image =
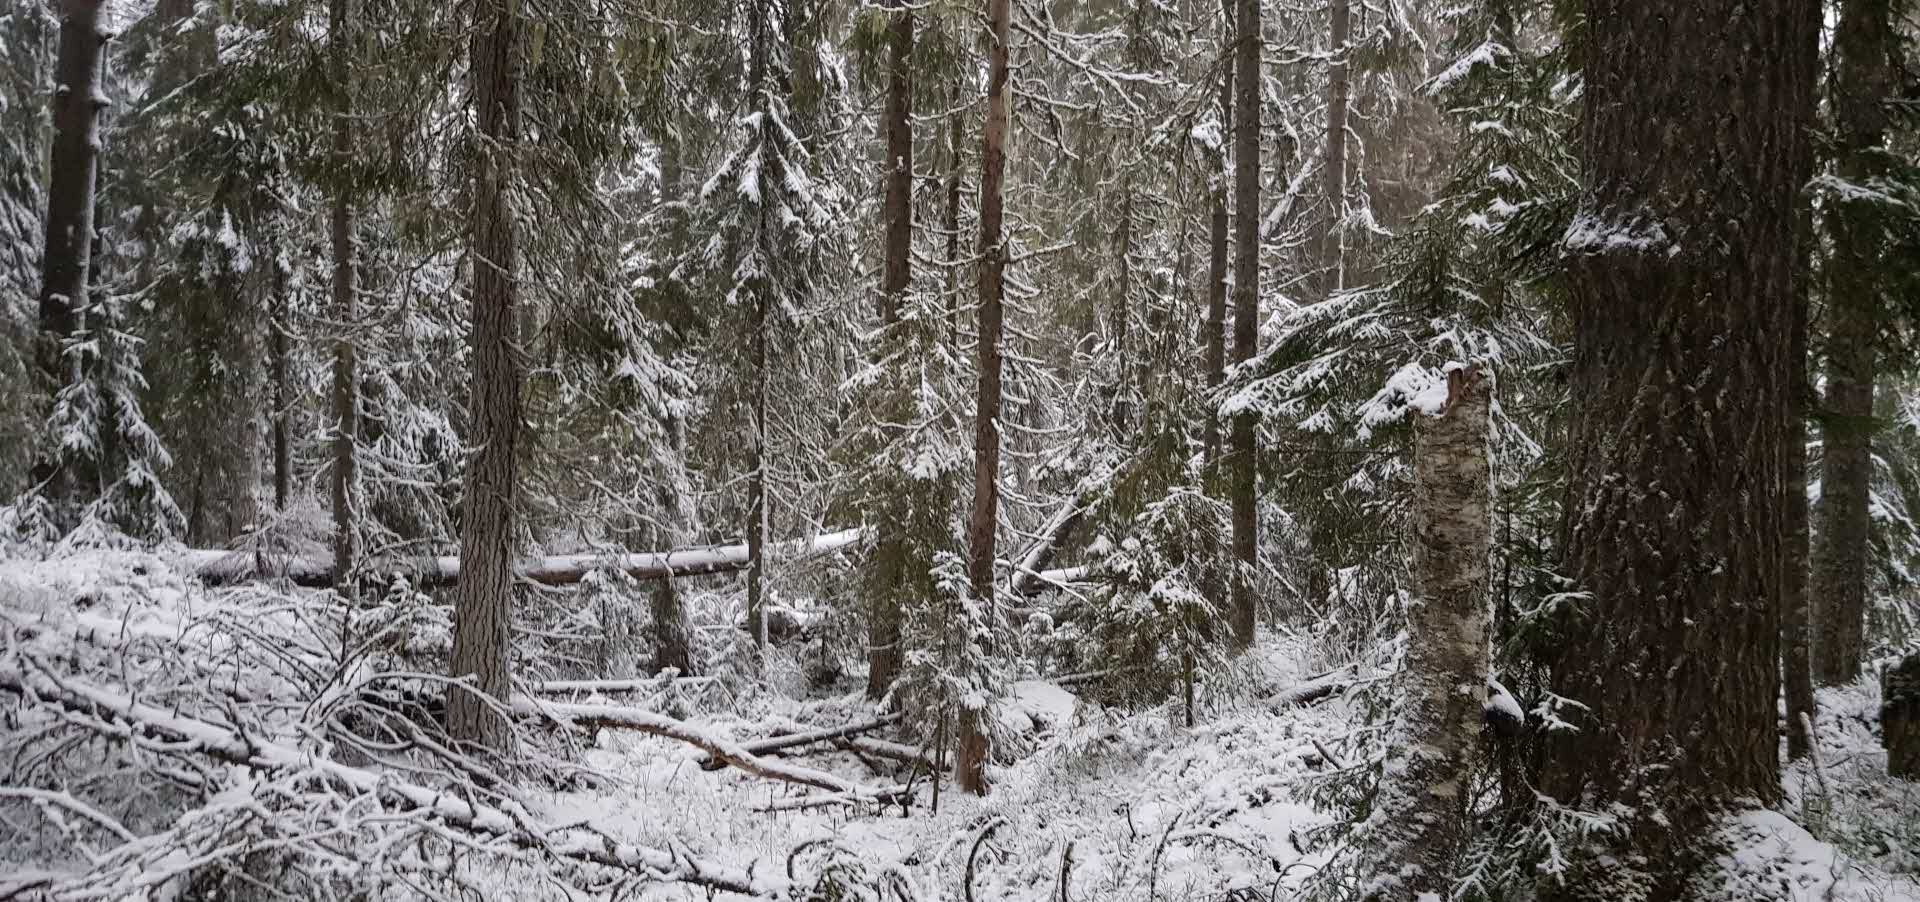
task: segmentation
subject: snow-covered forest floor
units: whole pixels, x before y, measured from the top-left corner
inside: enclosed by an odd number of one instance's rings
[[[830,776],[862,789],[910,783],[910,808],[882,800],[768,811],[820,799],[823,790],[728,769],[706,770],[698,743],[748,742],[779,726],[832,726],[874,717],[858,694],[805,698],[733,678],[622,697],[555,693],[527,703],[523,714],[561,704],[611,706],[670,725],[677,738],[615,727],[582,732],[523,715],[525,761],[481,763],[437,747],[430,709],[441,688],[424,661],[444,644],[444,613],[405,594],[364,605],[342,628],[328,593],[249,586],[209,589],[183,578],[163,554],[91,552],[46,560],[0,560],[0,898],[709,898],[688,876],[798,899],[1230,900],[1352,897],[1339,866],[1381,755],[1386,675],[1363,668],[1333,694],[1298,693],[1330,664],[1303,639],[1268,634],[1241,663],[1207,681],[1191,728],[1179,699],[1136,709],[1101,706],[1046,678],[1019,681],[999,710],[1008,758],[993,768],[994,792],[980,799],[943,786],[936,812],[925,769],[819,744],[789,757],[762,756],[768,767]],[[1920,786],[1888,780],[1876,733],[1877,691],[1866,681],[1822,696],[1817,761],[1792,767],[1783,804],[1729,823],[1719,899],[1920,900]]]

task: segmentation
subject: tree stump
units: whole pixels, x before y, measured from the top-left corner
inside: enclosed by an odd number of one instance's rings
[[[1881,713],[1884,745],[1888,753],[1888,770],[1890,776],[1920,781],[1920,651],[1910,655],[1883,674],[1883,698]]]

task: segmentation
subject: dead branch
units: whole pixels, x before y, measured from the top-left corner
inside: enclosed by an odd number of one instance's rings
[[[972,844],[965,869],[963,886],[966,902],[976,902],[973,891],[974,875],[979,851],[989,837],[1000,828],[1008,824],[1004,817],[996,816],[980,830]]]
[[[514,812],[401,779],[396,774],[349,766],[257,736],[245,735],[237,725],[218,723],[149,706],[75,680],[58,677],[43,666],[32,672],[0,666],[0,689],[67,711],[70,720],[107,738],[125,742],[160,744],[175,754],[196,754],[256,771],[310,780],[334,792],[376,799],[400,813],[419,815],[467,834],[564,859],[636,873],[650,880],[685,883],[751,896],[771,896],[784,891],[785,885],[727,866],[666,851],[618,841],[610,835],[582,824],[550,829],[530,822],[523,812]],[[146,839],[124,844],[109,855],[137,858]]]

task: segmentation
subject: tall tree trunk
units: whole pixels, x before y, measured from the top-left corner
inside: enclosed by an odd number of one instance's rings
[[[1133,432],[1134,403],[1132,395],[1144,387],[1144,378],[1138,378],[1144,370],[1145,356],[1132,335],[1131,290],[1132,281],[1131,256],[1133,236],[1133,206],[1131,181],[1127,179],[1121,187],[1122,197],[1120,216],[1116,228],[1114,249],[1117,278],[1112,326],[1116,345],[1115,395],[1112,404],[1112,419],[1115,430],[1123,437]]]
[[[1322,297],[1329,296],[1343,287],[1344,229],[1347,164],[1346,154],[1350,74],[1350,52],[1348,46],[1351,27],[1351,0],[1329,0],[1329,65],[1326,113],[1323,189],[1327,205],[1327,219],[1321,237]]]
[[[887,138],[885,217],[886,221],[886,257],[881,295],[882,317],[890,326],[899,323],[911,280],[912,190],[913,186],[911,104],[911,61],[914,23],[911,9],[903,0],[894,4],[889,35],[888,94],[883,130]],[[874,599],[869,627],[867,696],[874,700],[885,696],[897,677],[901,660],[901,625],[903,616],[898,598],[889,593]]]
[[[271,264],[269,331],[270,375],[272,397],[271,432],[274,503],[276,511],[285,512],[291,491],[291,450],[289,430],[289,418],[292,399],[289,377],[289,331],[291,327],[288,308],[287,274],[276,253]]]
[[[768,535],[767,458],[767,421],[769,294],[772,288],[764,274],[756,276],[750,290],[753,307],[750,346],[753,383],[750,390],[750,426],[752,430],[749,449],[746,614],[756,653],[763,653],[768,643],[768,626],[765,600]],[[772,32],[771,12],[766,3],[756,3],[750,25],[750,60],[749,85],[753,98],[753,108],[763,119],[770,116],[768,92]],[[767,203],[758,204],[754,241],[760,242],[759,252],[770,259],[781,250],[773,245]],[[760,172],[773,174],[778,163],[772,156],[769,137],[763,136],[758,150]]]
[[[950,169],[946,184],[946,195],[942,226],[946,235],[946,254],[948,289],[948,331],[957,345],[961,320],[961,283],[959,269],[959,216],[962,186],[963,152],[963,127],[959,87],[956,83],[949,122],[948,143]]]
[[[522,414],[520,392],[522,360],[515,344],[516,270],[516,226],[508,191],[510,168],[504,154],[518,139],[520,105],[518,63],[519,23],[509,0],[477,0],[471,50],[472,91],[478,143],[474,168],[473,295],[469,342],[472,369],[469,408],[474,453],[465,476],[461,522],[462,577],[455,591],[455,633],[450,668],[453,677],[471,680],[474,687],[498,700],[509,695],[512,606],[512,550],[518,482],[517,449]],[[503,750],[511,740],[510,727],[483,698],[457,687],[448,692],[447,725],[454,738]]]
[[[1207,385],[1210,392],[1217,392],[1224,382],[1225,358],[1225,333],[1230,245],[1229,223],[1230,160],[1228,131],[1232,128],[1233,65],[1222,64],[1218,95],[1221,132],[1215,171],[1210,178],[1211,219],[1209,277],[1204,341],[1207,370]],[[1216,474],[1221,456],[1221,426],[1217,403],[1208,403],[1205,439],[1206,457],[1211,474]],[[1231,41],[1233,0],[1221,0],[1223,19],[1223,46]]]
[[[999,432],[997,422],[1001,407],[1004,269],[1007,257],[1003,233],[1003,185],[1009,117],[1008,105],[1010,0],[987,0],[987,14],[993,42],[989,57],[988,110],[984,126],[982,184],[980,202],[978,349],[979,386],[976,411],[974,445],[974,496],[969,526],[968,580],[975,603],[990,612],[994,603],[994,567],[998,501]],[[985,708],[963,703],[960,709],[956,780],[964,790],[983,795],[988,789],[985,772],[987,742],[982,721],[987,715]]]
[[[46,228],[38,313],[41,336],[37,360],[50,396],[83,377],[77,360],[68,360],[63,344],[83,328],[82,313],[87,303],[94,234],[95,196],[100,141],[98,132],[99,114],[107,104],[104,88],[105,0],[60,0],[61,20],[52,109],[53,135],[46,215]],[[97,491],[98,461],[45,459],[35,462],[34,481],[44,482],[47,495],[56,500],[76,501],[82,492]]]
[[[1784,512],[1780,614],[1782,661],[1787,720],[1788,760],[1797,760],[1809,754],[1812,740],[1808,727],[1816,712],[1811,670],[1811,615],[1809,593],[1809,507],[1807,497],[1807,403],[1813,392],[1807,376],[1809,332],[1809,267],[1812,242],[1810,209],[1803,199],[1796,220],[1796,267],[1788,363],[1789,393],[1784,451]]]
[[[1492,384],[1490,373],[1475,368],[1449,371],[1446,401],[1438,411],[1415,413],[1414,573],[1417,593],[1407,612],[1407,652],[1401,675],[1402,706],[1394,719],[1386,769],[1371,819],[1374,843],[1368,851],[1375,878],[1364,893],[1367,899],[1412,901],[1447,897],[1453,866],[1466,844],[1472,781],[1482,731],[1489,661],[1489,555],[1491,547],[1490,415]]]
[[[1233,360],[1238,364],[1252,358],[1257,350],[1258,322],[1260,191],[1260,57],[1262,45],[1260,0],[1240,0],[1235,25],[1236,108],[1235,112],[1235,219],[1236,247],[1234,295]],[[1256,563],[1257,537],[1257,472],[1256,417],[1249,411],[1234,416],[1231,431],[1231,542],[1234,561],[1230,615],[1234,643],[1242,649],[1252,645],[1255,627],[1255,603],[1251,582]]]
[[[349,0],[329,0],[329,36],[332,76],[338,96],[335,106],[330,151],[341,183],[336,185],[331,214],[332,315],[341,334],[335,337],[332,366],[332,461],[330,488],[332,508],[335,588],[350,593],[356,556],[354,525],[357,477],[355,451],[359,433],[356,350],[348,332],[355,317],[356,267],[353,243],[354,219],[350,187],[344,174],[352,151],[352,114],[346,34],[349,27]]]
[[[1822,685],[1844,684],[1859,676],[1864,652],[1864,621],[1871,522],[1869,512],[1878,331],[1884,264],[1874,201],[1841,198],[1827,214],[1833,258],[1825,269],[1831,318],[1826,371],[1821,527],[1814,561],[1819,635],[1814,657],[1815,676]],[[1864,184],[1885,173],[1886,101],[1898,88],[1891,0],[1844,0],[1835,34],[1829,100],[1835,131],[1838,175],[1849,183]]]
[[[1889,776],[1911,780],[1920,780],[1920,652],[1912,652],[1882,674],[1882,705],[1880,710],[1884,747],[1888,754]]]
[[[1809,172],[1810,55],[1819,24],[1816,0],[1700,0],[1679,6],[1642,0],[1587,0],[1582,146],[1585,192],[1565,242],[1574,333],[1572,465],[1561,536],[1562,570],[1588,596],[1568,612],[1550,661],[1552,691],[1588,707],[1562,711],[1580,730],[1555,734],[1546,751],[1540,789],[1557,799],[1595,810],[1622,804],[1637,812],[1619,839],[1595,843],[1549,898],[1686,899],[1687,880],[1703,851],[1693,843],[1719,808],[1747,798],[1767,802],[1779,797],[1777,732],[1782,456],[1788,404],[1796,197]]]

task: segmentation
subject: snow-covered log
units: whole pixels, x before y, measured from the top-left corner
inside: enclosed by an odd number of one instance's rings
[[[634,579],[647,580],[686,577],[739,571],[748,565],[748,549],[744,543],[649,552],[559,555],[525,560],[516,569],[521,578],[548,585],[576,584],[593,572],[616,568]],[[285,578],[300,586],[321,587],[333,584],[331,560],[246,550],[200,550],[184,550],[178,558],[182,567],[212,585],[264,578]],[[457,556],[418,557],[369,562],[370,571],[408,580],[418,586],[450,585],[459,580],[461,563]],[[802,558],[833,553],[855,545],[866,537],[867,530],[847,529],[781,543],[777,555],[788,558]]]
[[[569,726],[631,730],[686,742],[709,753],[708,763],[715,761],[753,775],[805,785],[860,800],[890,801],[899,794],[897,789],[866,787],[828,772],[780,761],[761,758],[746,745],[714,735],[675,718],[638,708],[588,704],[546,703],[522,697],[514,701],[512,708],[517,715],[543,717]]]
[[[140,703],[125,696],[53,674],[45,668],[25,669],[0,663],[0,689],[65,711],[70,721],[105,737],[175,754],[196,754],[261,773],[309,782],[329,796],[362,799],[393,815],[423,818],[481,840],[577,862],[628,871],[652,881],[688,883],[720,891],[763,897],[783,893],[787,884],[771,869],[743,870],[683,854],[629,843],[580,823],[552,829],[535,822],[524,811],[505,809],[458,793],[409,782],[403,775],[347,765],[240,730],[236,725],[213,722]],[[52,898],[111,895],[111,887],[153,886],[169,877],[154,872],[149,838],[137,838],[97,857],[92,868],[84,874],[50,876],[32,886]],[[72,882],[74,893],[61,892],[64,884]]]
[[[762,755],[790,748],[857,735],[896,723],[902,716],[896,713],[869,720],[835,727],[823,728],[809,731],[785,733],[742,744],[741,749],[750,755]],[[701,763],[702,769],[717,770],[727,766],[729,762],[717,757],[711,757]]]

